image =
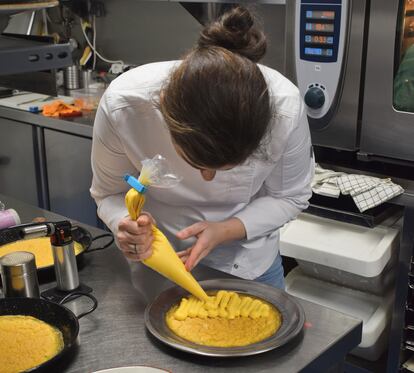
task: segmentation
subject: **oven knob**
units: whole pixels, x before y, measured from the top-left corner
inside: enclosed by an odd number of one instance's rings
[[[321,88],[313,87],[309,89],[308,90],[305,95],[304,100],[307,106],[313,109],[319,109],[324,105],[325,101],[325,95]]]

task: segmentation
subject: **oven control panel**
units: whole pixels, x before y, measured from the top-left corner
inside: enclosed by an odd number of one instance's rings
[[[306,104],[309,117],[317,119],[325,117],[330,110],[334,110],[334,99],[338,93],[341,74],[347,28],[348,0],[296,0],[295,31],[295,44],[296,66],[298,85]],[[311,121],[311,126],[323,128],[325,121]]]
[[[300,26],[300,57],[302,60],[318,62],[336,62],[338,57],[338,50],[340,35],[341,1],[337,0],[337,4],[322,4],[308,3],[306,0],[301,3]]]

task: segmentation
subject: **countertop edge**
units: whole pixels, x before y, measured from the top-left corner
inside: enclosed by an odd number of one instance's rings
[[[35,114],[21,110],[14,109],[0,106],[0,118],[3,118],[37,126],[71,134],[88,138],[92,139],[93,127],[92,123],[88,124],[71,121],[63,119],[58,119],[46,117],[40,114]]]

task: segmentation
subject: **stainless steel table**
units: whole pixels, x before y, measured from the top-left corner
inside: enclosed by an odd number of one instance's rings
[[[92,139],[93,124],[95,116],[95,111],[87,113],[85,112],[82,117],[64,118],[60,118],[46,117],[41,114],[36,114],[16,109],[5,107],[0,105],[0,118],[4,118],[30,124],[42,128],[46,128]]]
[[[91,287],[100,304],[96,311],[80,320],[80,345],[75,356],[62,361],[56,372],[73,372],[86,373],[112,367],[134,365],[148,365],[163,368],[173,372],[281,372],[285,373],[303,371],[311,372],[340,371],[346,354],[360,343],[362,327],[361,321],[337,312],[303,300],[297,299],[303,307],[306,314],[306,322],[304,332],[296,340],[280,349],[256,356],[242,358],[222,359],[201,357],[180,352],[163,345],[150,336],[145,328],[143,315],[147,300],[151,299],[163,289],[173,285],[154,272],[138,264],[131,270],[119,250],[114,245],[108,249],[85,255],[85,265],[80,271],[80,280]],[[31,221],[34,217],[43,216],[50,220],[63,220],[61,216],[28,205],[0,194],[0,199],[10,208],[16,209],[24,222]],[[222,278],[231,276],[199,265],[194,274],[199,279]],[[89,306],[86,298],[72,301],[69,307],[76,313]],[[103,232],[91,227],[86,227],[94,236]],[[53,287],[53,283],[41,285],[43,289]]]

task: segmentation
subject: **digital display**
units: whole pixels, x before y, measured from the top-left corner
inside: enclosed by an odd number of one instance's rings
[[[322,48],[314,48],[306,47],[305,50],[305,54],[308,55],[317,56],[332,57],[333,55],[333,51],[332,49]]]
[[[305,35],[305,42],[308,43],[325,44],[332,45],[334,40],[333,36],[312,35]]]
[[[306,31],[310,31],[329,32],[334,32],[334,24],[315,23],[306,23],[306,26],[305,24]]]
[[[320,4],[324,3],[329,4],[336,4],[341,5],[342,1],[343,0],[318,0],[317,2]],[[315,0],[301,0],[301,3],[304,4],[314,4],[315,2]]]
[[[331,20],[334,20],[335,18],[335,12],[333,11],[315,11],[310,10],[306,11],[306,18],[311,19]]]
[[[340,45],[341,33],[344,20],[342,16],[343,5],[348,3],[343,0],[297,0],[300,4],[300,11],[299,36],[298,34],[300,59],[304,61],[327,63],[333,63],[337,62],[340,55]]]

